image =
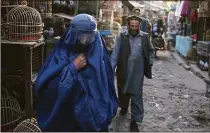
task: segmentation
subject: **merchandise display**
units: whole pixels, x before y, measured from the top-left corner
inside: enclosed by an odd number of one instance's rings
[[[199,17],[210,17],[210,2],[207,0],[206,1],[202,1],[199,7]]]
[[[98,28],[101,34],[106,42],[107,49],[111,52],[113,50],[115,42],[116,36],[118,36],[121,30],[122,18],[123,15],[122,4],[120,1],[101,1],[100,7],[101,7],[99,15]]]

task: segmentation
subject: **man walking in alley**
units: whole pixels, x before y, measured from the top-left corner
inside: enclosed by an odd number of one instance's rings
[[[126,115],[128,109],[130,98],[131,100],[131,117],[130,130],[133,132],[137,132],[139,131],[138,127],[137,122],[142,122],[144,114],[143,101],[143,92],[142,87],[143,85],[144,75],[151,80],[152,76],[151,69],[152,63],[152,59],[154,56],[153,47],[150,43],[149,38],[147,33],[140,31],[139,26],[140,26],[141,18],[138,16],[132,15],[127,18],[128,28],[125,32],[121,33],[117,40],[114,50],[111,56],[112,67],[114,71],[117,66],[116,74],[117,72],[117,81],[119,105],[121,108],[120,115]]]

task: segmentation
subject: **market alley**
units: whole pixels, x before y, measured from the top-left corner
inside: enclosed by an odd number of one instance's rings
[[[144,87],[144,101],[145,115],[143,123],[139,123],[139,130],[142,132],[155,132],[176,131],[174,132],[202,131],[203,132],[210,131],[210,105],[209,99],[205,97],[205,92],[206,86],[205,82],[196,76],[190,71],[186,71],[183,67],[179,66],[175,59],[171,56],[169,52],[158,52],[159,59],[155,61],[153,69],[153,79],[149,80],[145,78]],[[119,111],[112,123],[110,127],[110,131],[117,131],[125,132],[129,131],[130,117],[130,110],[125,117],[119,115]]]

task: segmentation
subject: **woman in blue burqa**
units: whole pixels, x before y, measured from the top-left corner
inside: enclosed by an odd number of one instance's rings
[[[108,53],[105,47],[105,43],[97,30],[96,20],[91,16],[87,14],[79,14],[73,18],[71,25],[66,31],[59,41],[56,43],[55,47],[49,57],[47,58],[40,71],[36,83],[36,96],[37,94],[36,112],[38,124],[42,131],[63,132],[69,132],[76,131],[80,132],[85,131],[107,131],[112,119],[116,115],[118,104],[114,84],[114,74],[112,70]]]

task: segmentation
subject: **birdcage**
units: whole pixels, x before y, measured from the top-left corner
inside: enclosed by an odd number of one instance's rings
[[[5,8],[4,12],[5,11],[3,14],[7,14],[10,9],[13,8],[18,5],[22,5],[23,3],[21,2],[26,1],[28,2],[26,2],[28,6],[36,9],[37,10],[38,10],[42,17],[44,17],[52,15],[52,0],[2,0],[1,3],[3,8]]]
[[[1,97],[9,96],[9,93],[7,89],[1,85]]]
[[[23,121],[19,124],[18,125],[14,130],[14,132],[41,132],[40,128],[38,126],[37,122],[35,118],[30,118],[32,119],[27,119]]]
[[[1,17],[2,22],[6,22],[6,16],[11,9],[19,5],[21,5],[19,1],[17,0],[1,0],[1,15],[2,19]]]
[[[19,124],[21,120],[23,115],[22,116],[22,112],[19,104],[16,99],[8,95],[6,97],[6,95],[1,97],[1,130],[2,132],[6,132],[13,131],[15,127]]]
[[[43,24],[42,21],[40,13],[35,9],[31,7],[29,7],[25,5],[20,5],[10,10],[7,15],[7,25],[6,38],[11,41],[37,41],[41,39],[42,37]]]
[[[36,0],[32,6],[32,7],[37,9],[41,15],[42,18],[44,18],[52,15],[52,0]]]
[[[1,39],[4,39],[5,37],[5,28],[7,19],[7,15],[9,11],[15,7],[19,6],[17,5],[21,5],[21,4],[20,0],[1,0]]]
[[[1,23],[1,39],[4,39],[5,35],[5,32],[4,25],[5,24]]]
[[[210,17],[210,4],[209,0],[205,0],[203,1],[202,1],[199,7],[199,17]]]
[[[10,6],[17,5],[21,5],[21,2],[24,0],[1,0],[2,7],[3,6]]]
[[[208,56],[210,53],[210,41],[198,41],[197,48],[197,50],[198,54],[208,57]]]
[[[15,92],[17,97],[15,97],[19,102],[20,106],[22,107],[25,112],[27,116],[27,118],[31,117],[31,115],[33,115],[34,108],[33,103],[34,99],[33,94],[33,86],[36,79],[38,73],[44,61],[45,51],[45,44],[43,40],[39,42],[16,42],[5,40],[1,40],[1,47],[2,51],[1,56],[2,61],[1,66],[1,78],[2,84],[6,84],[10,90],[11,94]]]

